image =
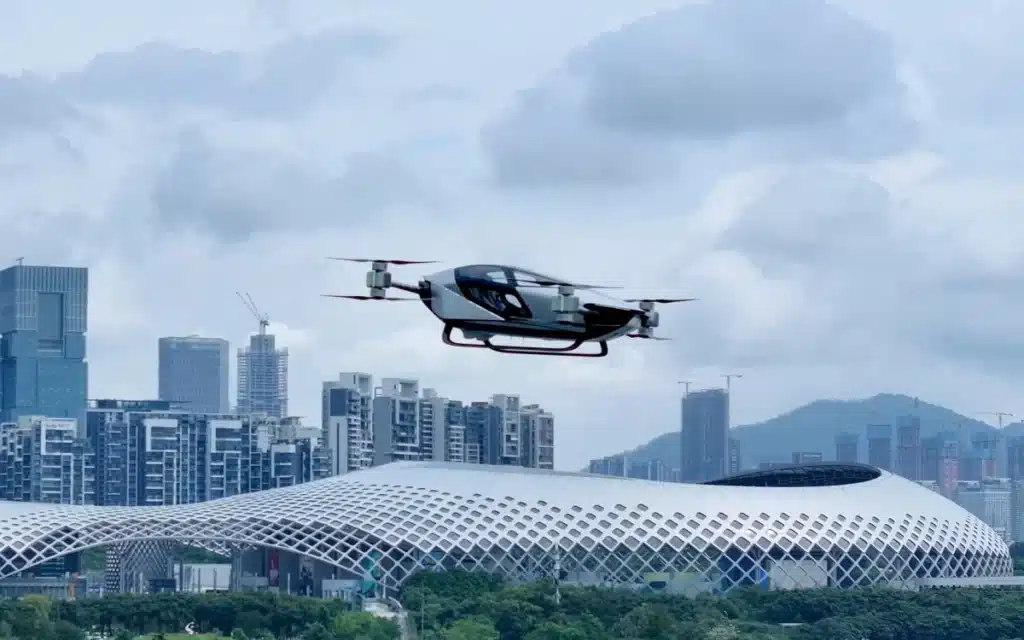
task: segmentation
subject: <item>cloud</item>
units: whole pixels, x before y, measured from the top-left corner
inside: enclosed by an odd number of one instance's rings
[[[510,186],[609,183],[640,183],[673,175],[678,157],[715,157],[725,147],[737,162],[741,154],[763,159],[816,157],[873,158],[904,150],[916,140],[917,125],[907,112],[906,88],[890,41],[884,33],[830,4],[814,0],[719,0],[657,13],[598,36],[570,56],[564,67],[535,87],[523,91],[511,111],[484,131],[484,141],[491,154],[497,182]]]
[[[60,130],[65,125],[75,123],[83,123],[87,120],[76,107],[56,92],[45,78],[29,73],[23,73],[18,76],[10,76],[0,75],[0,142],[15,133],[32,132],[45,134]]]
[[[100,53],[79,70],[60,74],[55,83],[57,92],[77,102],[165,110],[185,107],[221,110],[236,115],[259,118],[283,118],[303,113],[316,103],[334,84],[343,68],[349,61],[379,55],[387,41],[376,32],[334,29],[287,39],[254,56],[234,51],[210,51],[194,48],[186,48],[163,42],[148,42],[128,51]]]
[[[879,257],[877,251],[893,245],[890,228],[892,205],[889,190],[863,174],[820,166],[793,168],[772,185],[734,221],[720,239],[720,246],[741,252],[766,273],[779,273],[789,268],[812,269],[820,275],[823,268],[845,269],[858,261]]]
[[[216,145],[200,128],[189,128],[178,135],[174,154],[156,176],[151,193],[157,224],[164,230],[195,230],[231,243],[243,242],[254,233],[293,230],[313,231],[317,229],[352,226],[394,207],[428,202],[432,196],[413,172],[398,159],[385,153],[363,152],[348,155],[341,176],[328,176],[266,150],[227,148]]]

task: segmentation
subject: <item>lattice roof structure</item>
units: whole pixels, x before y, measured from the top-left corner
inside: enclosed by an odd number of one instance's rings
[[[555,574],[570,582],[638,585],[672,590],[720,592],[741,584],[804,586],[852,586],[911,583],[922,577],[983,577],[1013,574],[1008,547],[990,527],[948,499],[893,474],[861,465],[815,465],[797,469],[745,474],[702,485],[668,483],[521,468],[427,462],[400,462],[299,485],[196,504],[162,507],[94,507],[0,502],[0,579],[62,555],[92,547],[146,540],[194,541],[205,546],[222,544],[263,546],[308,556],[338,568],[340,573],[397,586],[418,569],[459,567],[499,572],[517,580]]]

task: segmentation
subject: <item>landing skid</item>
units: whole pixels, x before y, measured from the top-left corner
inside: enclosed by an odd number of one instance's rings
[[[578,340],[565,347],[506,346],[493,344],[489,338],[479,342],[460,342],[452,339],[452,331],[456,328],[451,325],[446,325],[442,334],[442,341],[449,346],[468,348],[486,348],[499,353],[508,354],[539,355],[598,358],[607,356],[609,352],[607,342],[602,340],[598,342],[600,349],[597,353],[579,353],[575,352],[587,341]]]

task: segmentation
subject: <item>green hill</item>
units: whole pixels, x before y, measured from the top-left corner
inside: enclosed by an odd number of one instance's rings
[[[991,433],[997,431],[993,426],[943,407],[898,394],[884,393],[866,399],[844,400],[818,400],[771,419],[759,423],[736,426],[731,434],[740,440],[743,467],[751,467],[763,462],[782,462],[791,460],[793,451],[822,452],[826,460],[835,459],[835,436],[846,431],[860,434],[860,458],[866,462],[866,424],[892,424],[895,428],[904,416],[917,415],[921,420],[922,437],[929,437],[940,431],[959,430],[965,443],[976,431]],[[627,455],[632,463],[658,459],[671,468],[679,467],[680,447],[679,431],[672,431],[632,450],[616,455]],[[1006,427],[1005,435],[1024,435],[1024,424],[1017,423]]]

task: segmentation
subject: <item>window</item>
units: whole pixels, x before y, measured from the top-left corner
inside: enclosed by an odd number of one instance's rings
[[[483,280],[507,285],[510,284],[505,268],[497,265],[474,265],[460,268],[456,270],[456,278],[466,280]]]

